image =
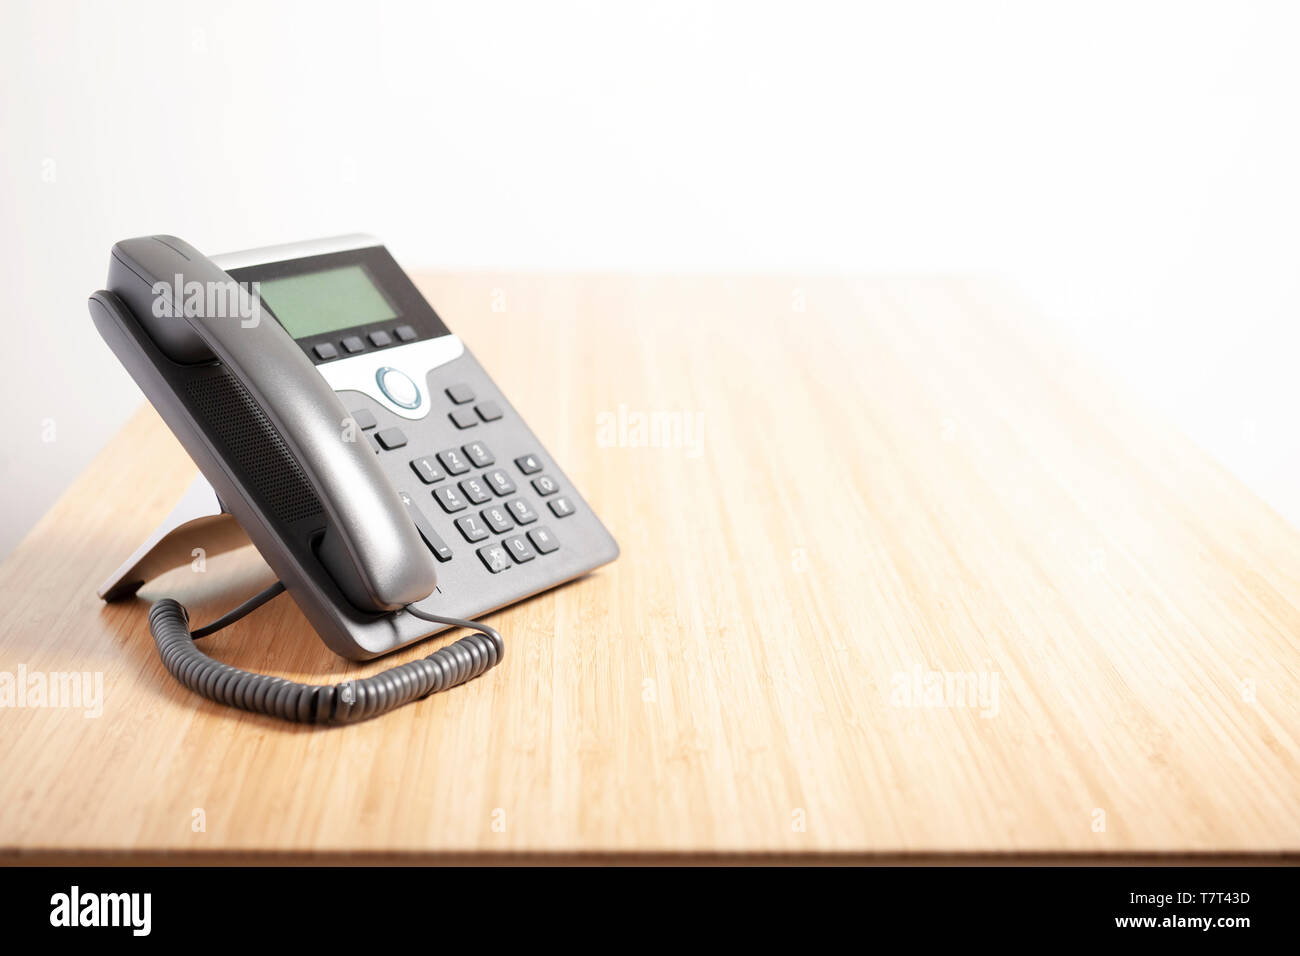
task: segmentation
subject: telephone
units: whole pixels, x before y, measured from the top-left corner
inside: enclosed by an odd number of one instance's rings
[[[348,236],[208,257],[175,236],[124,239],[112,248],[107,287],[89,297],[93,324],[196,463],[202,476],[171,518],[99,591],[106,601],[131,596],[146,579],[189,556],[172,538],[188,535],[221,551],[240,541],[223,523],[236,522],[278,576],[277,584],[211,625],[191,631],[185,608],[166,598],[150,610],[150,628],[168,669],[190,688],[221,702],[295,720],[342,723],[367,718],[476,676],[500,660],[505,648],[499,634],[474,618],[590,572],[619,556],[613,538],[505,396],[377,239]],[[428,656],[366,679],[330,686],[308,685],[242,671],[211,659],[193,642],[249,612],[286,589],[328,647],[350,660],[372,659],[457,625],[476,632]]]

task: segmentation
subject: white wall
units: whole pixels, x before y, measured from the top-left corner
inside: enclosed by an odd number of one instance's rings
[[[0,392],[10,434],[0,446],[0,555],[6,552],[133,409],[140,397],[91,328],[83,301],[103,280],[110,243],[128,235],[171,231],[212,252],[363,229],[384,236],[405,265],[663,270],[986,271],[1008,276],[1290,519],[1300,524],[1300,434],[1295,427],[1300,193],[1298,6],[1285,4],[1107,3],[638,4],[419,4],[5,1],[0,10],[3,345],[8,358]]]

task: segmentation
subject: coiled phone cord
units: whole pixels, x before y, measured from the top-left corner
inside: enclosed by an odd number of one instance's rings
[[[485,624],[432,614],[408,605],[404,610],[426,621],[477,631],[421,659],[404,663],[371,677],[332,685],[312,685],[248,671],[214,660],[195,645],[195,639],[204,637],[244,616],[285,590],[282,582],[278,582],[211,624],[190,632],[188,611],[174,599],[162,599],[153,605],[149,614],[150,630],[166,669],[184,686],[217,703],[296,722],[331,724],[353,723],[381,715],[413,700],[463,684],[498,664],[504,657],[504,641],[496,630]]]

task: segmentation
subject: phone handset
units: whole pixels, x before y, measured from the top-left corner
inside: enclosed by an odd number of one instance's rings
[[[277,429],[320,501],[330,523],[318,550],[322,563],[348,599],[362,610],[391,611],[427,597],[436,585],[436,567],[397,493],[379,467],[368,442],[353,440],[359,433],[344,426],[348,415],[335,393],[280,324],[262,310],[257,297],[185,241],[168,235],[123,240],[113,246],[113,256],[137,278],[114,290],[127,303],[159,349],[171,360],[186,365],[218,359],[243,385]]]

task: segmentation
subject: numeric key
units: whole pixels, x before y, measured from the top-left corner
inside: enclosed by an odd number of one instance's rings
[[[535,554],[523,535],[514,535],[503,539],[503,543],[516,563],[521,564],[534,559]]]
[[[419,477],[421,481],[427,484],[432,484],[445,478],[445,474],[433,458],[423,456],[410,461],[410,466]]]
[[[502,533],[513,527],[513,523],[508,512],[503,507],[493,506],[483,510],[481,514],[490,529],[496,533]]]
[[[466,540],[471,543],[483,540],[489,536],[489,532],[477,515],[470,514],[457,519],[455,523],[458,529]]]
[[[507,501],[506,506],[517,523],[521,525],[537,521],[538,515],[531,507],[527,501],[521,498],[518,498]]]
[[[495,463],[495,459],[492,453],[482,441],[474,441],[463,446],[463,451],[475,467],[486,467]]]
[[[470,470],[471,466],[459,448],[450,448],[437,453],[437,458],[449,474],[454,475],[462,474]]]
[[[468,507],[468,502],[455,485],[447,485],[433,490],[433,495],[446,513],[454,513],[463,510]]]
[[[460,488],[472,504],[481,504],[493,498],[486,485],[480,478],[470,477],[459,482]]]
[[[483,475],[497,495],[503,497],[516,491],[516,486],[508,474],[502,469],[496,468]]]

